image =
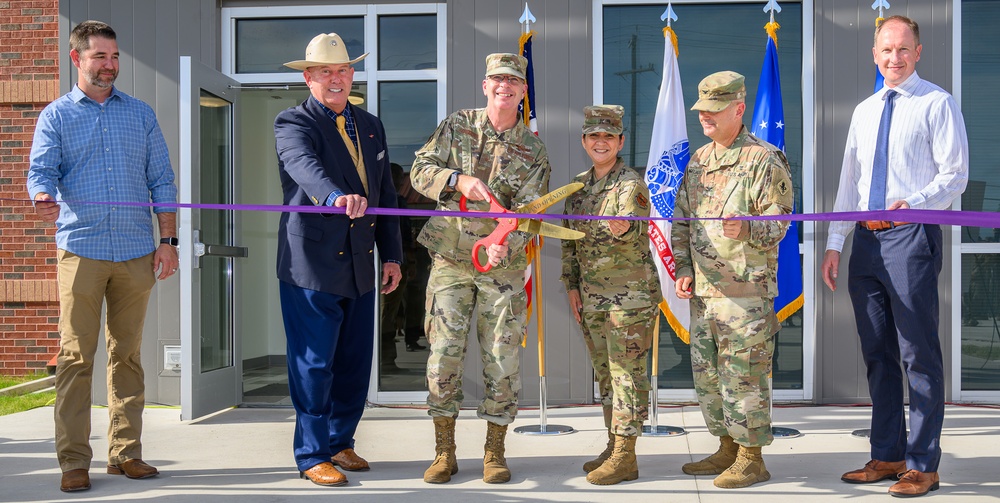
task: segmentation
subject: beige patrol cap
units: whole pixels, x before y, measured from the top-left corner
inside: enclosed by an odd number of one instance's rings
[[[711,112],[718,112],[727,108],[731,102],[745,98],[746,92],[744,81],[744,76],[732,71],[720,71],[712,74],[704,78],[698,85],[699,99],[691,108],[691,110]]]
[[[594,105],[584,107],[584,123],[582,129],[584,135],[597,132],[605,132],[610,134],[619,135],[623,132],[622,118],[625,111],[621,105]]]
[[[485,76],[488,77],[494,75],[512,75],[526,81],[527,59],[522,56],[511,53],[494,53],[486,56],[486,71]]]

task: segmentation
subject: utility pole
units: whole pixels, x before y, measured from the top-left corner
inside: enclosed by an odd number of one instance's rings
[[[633,33],[630,39],[629,46],[631,49],[631,69],[619,72],[614,74],[622,77],[631,76],[631,100],[629,112],[630,114],[629,142],[630,146],[629,165],[634,168],[638,166],[635,159],[636,153],[637,103],[637,74],[649,71],[653,71],[653,63],[641,68],[637,67],[637,34]]]

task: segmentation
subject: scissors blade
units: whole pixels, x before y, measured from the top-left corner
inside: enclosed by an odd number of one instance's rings
[[[586,234],[582,232],[566,228],[561,226],[548,223],[535,219],[522,219],[518,221],[517,230],[540,235],[566,240],[574,240],[583,238]]]
[[[531,214],[540,214],[555,203],[564,199],[573,193],[583,188],[584,184],[579,182],[573,182],[548,193],[529,203],[517,209],[514,213]]]

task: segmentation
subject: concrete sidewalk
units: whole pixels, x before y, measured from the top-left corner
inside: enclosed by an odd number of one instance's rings
[[[602,450],[606,439],[598,406],[548,409],[548,424],[572,426],[578,432],[559,436],[508,435],[507,458],[514,476],[510,484],[488,485],[481,481],[485,423],[475,417],[474,411],[463,411],[457,425],[459,472],[448,485],[424,484],[421,476],[433,456],[433,426],[423,409],[373,408],[366,411],[357,436],[356,450],[373,464],[371,472],[349,473],[349,486],[327,489],[299,479],[292,461],[291,444],[294,412],[290,409],[232,409],[195,422],[180,422],[177,408],[148,408],[145,413],[144,459],[162,470],[159,477],[139,481],[105,474],[107,411],[94,408],[92,490],[78,493],[61,493],[58,488],[60,475],[54,455],[52,407],[0,417],[0,502],[129,501],[203,502],[207,501],[274,502],[327,498],[355,502],[431,502],[462,501],[487,502],[737,502],[890,501],[888,481],[870,485],[848,485],[838,479],[844,471],[861,467],[869,458],[868,439],[851,436],[853,430],[868,427],[870,408],[814,406],[775,408],[775,425],[799,429],[804,436],[777,440],[763,451],[772,480],[746,489],[724,490],[713,487],[712,478],[683,475],[680,465],[713,452],[718,442],[707,433],[697,406],[660,407],[659,424],[685,427],[689,434],[675,437],[642,437],[637,443],[641,478],[609,487],[587,484],[581,465]],[[941,489],[927,496],[936,501],[997,501],[1000,496],[1000,408],[948,406],[942,440]],[[522,410],[513,426],[538,425],[538,410]]]

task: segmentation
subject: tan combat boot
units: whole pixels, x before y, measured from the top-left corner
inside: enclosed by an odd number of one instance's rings
[[[714,486],[721,488],[738,488],[747,487],[756,483],[770,480],[770,475],[765,466],[761,453],[761,447],[748,447],[740,446],[736,462],[714,480]]]
[[[437,484],[449,482],[452,475],[458,472],[455,439],[455,417],[438,416],[433,418],[435,430],[436,448],[436,456],[430,467],[424,473],[424,482]]]
[[[605,405],[603,409],[605,424],[607,429],[608,441],[606,447],[603,452],[598,455],[597,458],[587,462],[583,465],[583,470],[587,473],[589,473],[601,466],[611,455],[614,449],[615,441],[615,436],[611,429],[612,425],[611,426],[612,407],[609,405]]]
[[[699,461],[687,463],[682,466],[682,471],[687,474],[692,475],[717,475],[722,473],[736,461],[739,447],[734,441],[732,437],[727,435],[720,437],[720,447],[716,452],[706,458]]]
[[[488,428],[486,437],[484,463],[483,480],[487,483],[504,483],[509,481],[511,477],[511,473],[507,466],[505,458],[505,438],[507,431],[507,425],[498,425],[491,422],[487,422]]]
[[[613,453],[600,467],[589,473],[586,478],[588,482],[597,485],[612,485],[624,481],[632,481],[638,478],[638,466],[635,451],[636,436],[627,436],[615,435],[615,443]]]

